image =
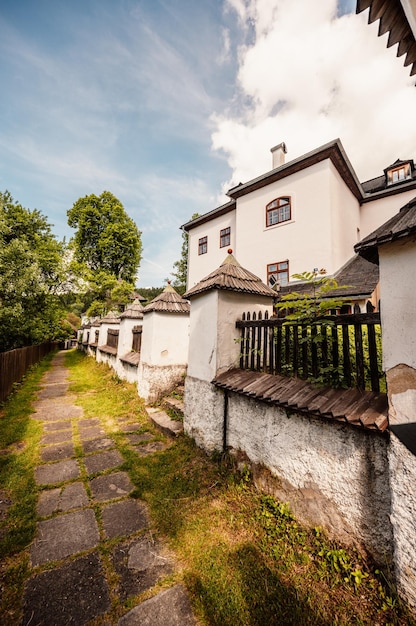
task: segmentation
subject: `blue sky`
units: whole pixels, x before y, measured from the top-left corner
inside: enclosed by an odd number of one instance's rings
[[[142,232],[143,256],[137,283],[139,287],[161,286],[180,255],[181,235],[179,228],[195,212],[204,213],[226,200],[225,190],[272,168],[269,148],[285,140],[289,160],[339,136],[361,180],[379,175],[384,167],[399,158],[416,158],[416,134],[414,120],[416,89],[394,48],[387,50],[385,38],[377,38],[377,26],[367,26],[367,15],[355,15],[355,2],[295,0],[25,0],[2,0],[0,7],[0,190],[7,190],[24,206],[44,212],[59,239],[74,235],[67,225],[66,212],[79,197],[108,190],[117,196]]]

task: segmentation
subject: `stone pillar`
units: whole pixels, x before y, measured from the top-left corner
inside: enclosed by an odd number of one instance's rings
[[[138,369],[138,394],[148,403],[153,403],[159,400],[163,395],[167,395],[185,377],[187,365],[189,334],[189,303],[185,300],[168,284],[164,291],[143,309],[143,325],[141,353]]]
[[[184,429],[186,433],[193,437],[198,445],[208,451],[221,450],[223,445],[224,401],[224,393],[212,385],[211,381],[223,371],[239,366],[240,342],[240,334],[235,325],[237,320],[241,318],[243,312],[272,313],[275,294],[271,289],[262,283],[260,279],[241,267],[229,251],[229,255],[220,267],[187,292],[184,297],[190,297],[191,303],[189,349],[187,377],[185,383],[185,400]]]

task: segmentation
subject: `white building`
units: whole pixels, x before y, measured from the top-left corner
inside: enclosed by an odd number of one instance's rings
[[[333,275],[353,257],[355,244],[395,214],[415,195],[416,175],[413,160],[398,160],[386,168],[380,177],[360,183],[339,139],[338,139],[285,164],[286,145],[282,143],[271,150],[273,157],[273,170],[228,190],[229,202],[183,225],[189,236],[188,290],[221,264],[229,247],[242,264],[271,287],[277,282],[282,286],[286,286],[294,274],[324,268],[329,275]]]

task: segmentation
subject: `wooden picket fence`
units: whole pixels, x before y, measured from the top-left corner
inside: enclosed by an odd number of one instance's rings
[[[45,356],[53,350],[56,349],[58,344],[54,342],[47,342],[42,344],[20,348],[5,352],[0,353],[0,402],[4,402],[10,394],[13,389],[13,384],[21,382],[29,367],[37,363]]]
[[[312,325],[288,322],[283,318],[259,319],[259,315],[247,313],[235,324],[241,331],[240,368],[302,378],[335,387],[366,389],[374,391],[385,391],[385,380],[382,366],[380,313],[351,314],[328,316],[317,321]]]

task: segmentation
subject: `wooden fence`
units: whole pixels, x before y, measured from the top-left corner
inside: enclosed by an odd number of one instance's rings
[[[330,316],[317,320],[312,324],[304,324],[287,322],[283,319],[262,319],[248,313],[236,325],[241,331],[240,368],[298,377],[335,387],[366,389],[374,391],[385,391],[385,380],[382,367],[380,313],[372,313]]]
[[[0,353],[0,402],[4,402],[11,392],[15,383],[20,383],[29,367],[37,363],[50,352],[57,348],[57,344],[53,342],[48,342],[38,345],[15,349],[7,352]]]

